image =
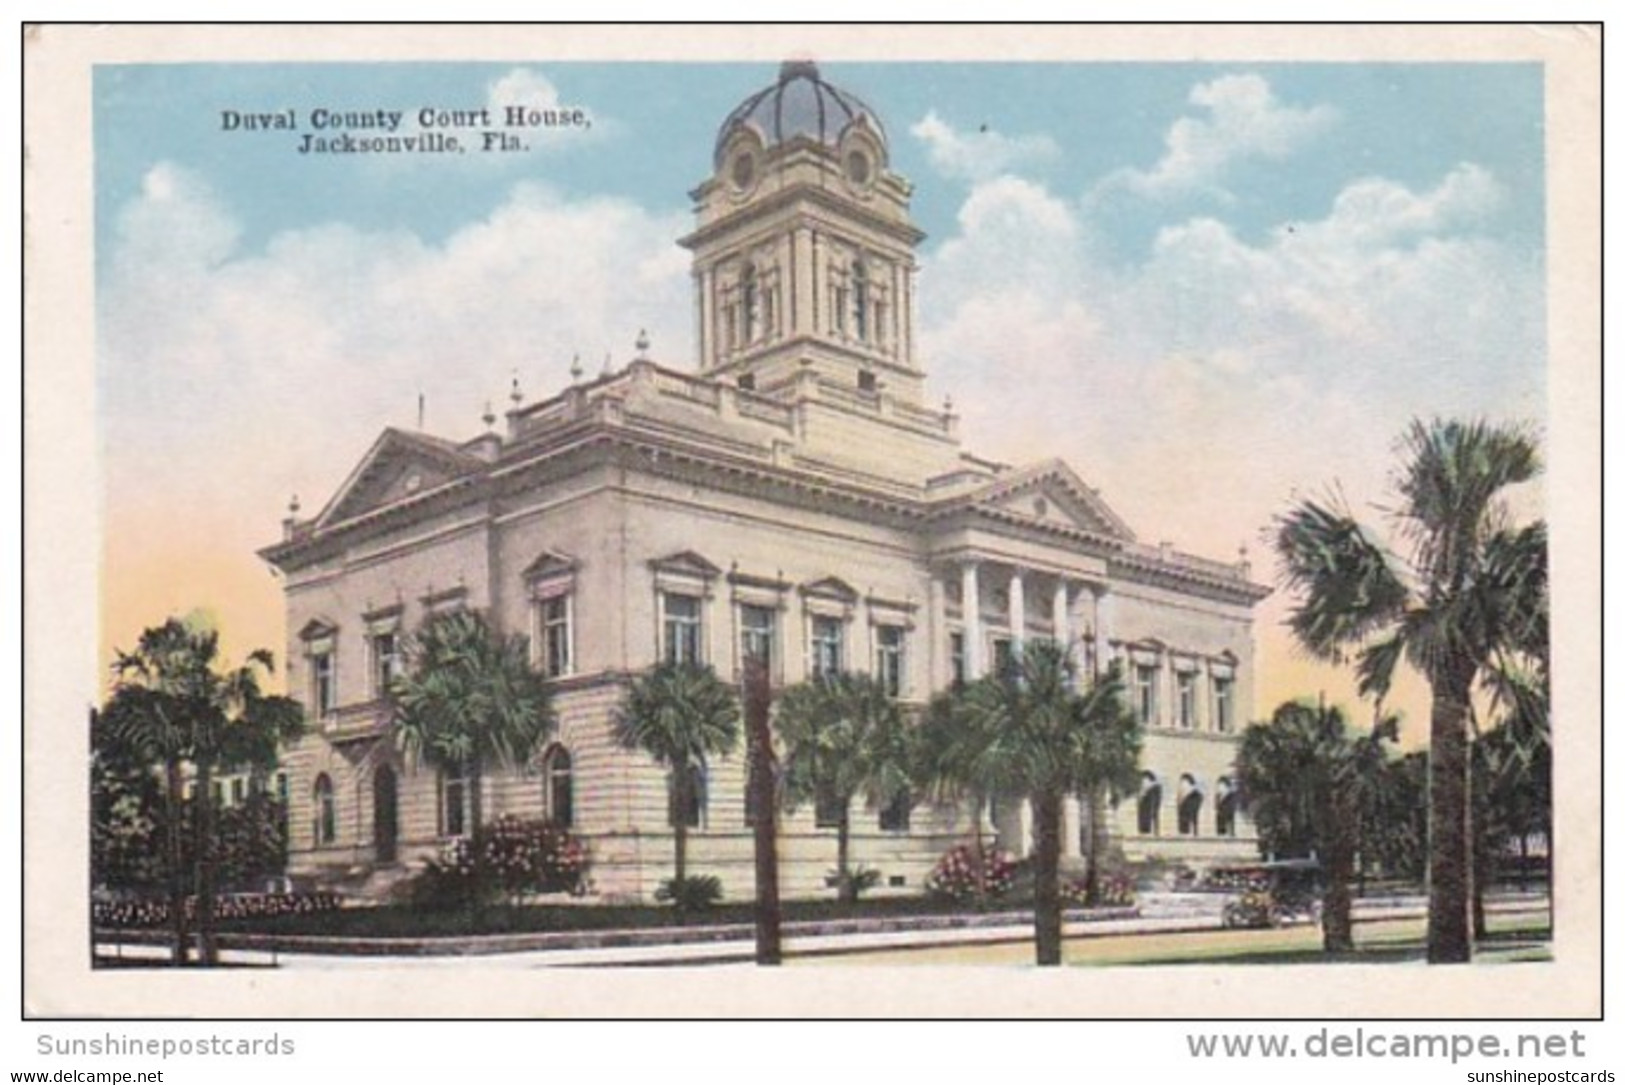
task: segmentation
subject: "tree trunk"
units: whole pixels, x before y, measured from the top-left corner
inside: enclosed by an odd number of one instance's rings
[[[1336,840],[1328,842],[1326,850],[1325,887],[1321,918],[1324,950],[1329,953],[1348,953],[1354,950],[1352,930],[1350,883],[1353,877],[1354,857],[1352,848],[1347,841]]]
[[[471,840],[476,836],[483,823],[482,774],[482,764],[476,759],[468,764],[465,775],[468,782],[468,794],[469,818],[468,835]]]
[[[168,886],[172,941],[172,965],[179,967],[185,965],[188,955],[188,926],[185,912],[186,892],[185,888],[183,819],[184,803],[184,785],[179,761],[171,760],[166,765],[166,839]]]
[[[1105,850],[1104,831],[1104,801],[1098,786],[1091,786],[1086,793],[1088,824],[1086,835],[1085,900],[1090,907],[1101,906],[1101,854]]]
[[[195,827],[195,890],[198,962],[204,966],[214,966],[219,962],[215,933],[215,861],[213,781],[213,766],[206,760],[197,765],[197,785]]]
[[[753,657],[746,660],[744,711],[748,748],[748,801],[753,814],[756,903],[755,929],[757,965],[778,966],[782,959],[781,932],[782,915],[779,895],[777,843],[777,774],[769,724],[771,692],[767,670],[760,660]]]
[[[1472,844],[1468,744],[1470,670],[1446,666],[1432,677],[1432,702],[1429,767],[1429,903],[1426,957],[1430,963],[1467,963],[1472,957],[1471,916],[1473,849]]]
[[[987,898],[986,871],[986,859],[983,842],[982,823],[985,803],[982,795],[978,792],[972,799],[972,855],[975,866],[976,898],[979,907],[985,907]]]
[[[677,767],[674,773],[674,807],[672,819],[674,831],[674,889],[680,887],[686,877],[687,837],[687,815],[690,804],[689,795],[689,768],[685,764]]]
[[[837,876],[838,898],[842,903],[850,903],[856,900],[857,894],[853,883],[849,866],[850,834],[849,797],[839,816],[837,824]]]
[[[1036,963],[1041,966],[1058,966],[1062,959],[1062,929],[1059,884],[1059,870],[1062,805],[1059,793],[1039,793],[1033,797],[1033,810],[1037,833],[1034,870],[1034,912]]]

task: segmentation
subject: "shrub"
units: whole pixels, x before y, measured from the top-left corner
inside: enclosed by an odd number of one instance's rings
[[[1124,872],[1102,873],[1099,882],[1099,894],[1098,907],[1132,907],[1136,901],[1136,887],[1134,879]],[[1070,907],[1088,906],[1086,879],[1079,877],[1065,880],[1061,887],[1062,903]]]
[[[332,911],[342,907],[341,897],[331,893],[240,893],[219,897],[214,905],[217,919],[273,918],[280,916]],[[136,898],[124,900],[98,900],[92,904],[93,924],[98,927],[123,928],[154,928],[167,926],[170,918],[168,900],[161,898]],[[187,897],[184,910],[189,919],[196,917],[196,897]]]
[[[586,892],[589,858],[585,845],[565,829],[543,820],[525,820],[505,815],[480,828],[472,838],[454,838],[413,880],[407,893],[411,903],[432,908],[467,906],[502,897],[519,904],[526,895],[568,892],[577,895]]]
[[[926,889],[930,895],[959,902],[974,901],[980,897],[997,898],[1009,892],[1014,883],[1017,864],[1008,854],[990,850],[984,851],[980,864],[973,848],[963,844],[951,849],[940,858],[926,882]]]
[[[878,869],[861,865],[849,873],[847,879],[850,883],[850,900],[855,901],[864,893],[878,886],[881,882],[882,874]],[[843,878],[838,870],[832,870],[827,873],[825,880],[826,885],[841,889]]]
[[[655,892],[655,900],[662,903],[671,903],[678,911],[699,911],[708,909],[720,902],[723,897],[722,885],[718,877],[709,875],[691,876],[679,879],[673,878],[662,882]]]

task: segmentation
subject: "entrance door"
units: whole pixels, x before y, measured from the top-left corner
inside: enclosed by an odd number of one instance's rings
[[[376,860],[380,863],[390,863],[395,861],[398,829],[397,822],[397,788],[396,775],[391,767],[384,765],[376,769],[373,778],[374,820],[374,839]]]

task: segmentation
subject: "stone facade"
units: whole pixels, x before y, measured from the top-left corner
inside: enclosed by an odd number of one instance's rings
[[[913,337],[913,251],[922,236],[908,221],[908,183],[888,170],[884,130],[872,111],[801,64],[734,111],[718,135],[714,175],[694,190],[699,226],[683,243],[693,252],[700,359],[694,374],[639,356],[620,369],[507,413],[504,428],[463,443],[387,429],[328,505],[261,553],[285,576],[291,686],[318,722],[287,756],[295,873],[331,880],[412,864],[466,825],[467,784],[399,761],[380,691],[412,630],[440,608],[480,608],[503,630],[529,635],[534,661],[554,678],[560,726],[555,742],[527,767],[482,776],[484,815],[565,816],[592,847],[594,883],[603,895],[647,898],[673,862],[666,776],[649,758],[614,747],[609,722],[628,677],[664,658],[695,656],[735,681],[747,646],[766,649],[776,684],[799,682],[820,665],[894,673],[898,698],[915,707],[956,678],[983,674],[1025,637],[1055,637],[1070,645],[1084,674],[1121,659],[1147,726],[1145,792],[1107,812],[1112,835],[1130,857],[1250,857],[1250,828],[1226,796],[1239,730],[1252,708],[1251,608],[1263,594],[1243,564],[1219,563],[1141,543],[1092,488],[1060,460],[1019,467],[985,461],[962,449],[953,412],[928,407]],[[916,805],[903,828],[874,810],[853,811],[853,861],[879,870],[885,888],[919,889],[938,854],[970,832],[967,814],[950,806]],[[720,875],[730,897],[751,891],[751,835],[744,818],[742,754],[707,767],[705,805],[690,844],[691,869]],[[786,893],[818,892],[835,860],[834,833],[805,808],[786,818],[780,843]],[[1007,801],[993,815],[1002,846],[1023,852],[1031,842],[1025,805]],[[1085,813],[1070,803],[1065,848],[1076,855]]]

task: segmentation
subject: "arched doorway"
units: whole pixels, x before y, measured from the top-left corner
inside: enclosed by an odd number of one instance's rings
[[[397,781],[395,771],[387,764],[377,767],[373,775],[374,834],[375,857],[378,863],[392,863],[396,860],[398,831],[397,798]]]

